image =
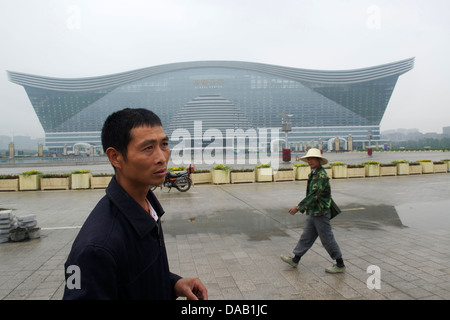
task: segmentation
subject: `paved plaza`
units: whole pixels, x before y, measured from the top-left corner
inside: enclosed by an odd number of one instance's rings
[[[227,299],[327,299],[450,299],[450,182],[450,173],[428,175],[341,179],[331,179],[333,197],[344,211],[332,221],[334,233],[342,251],[347,270],[344,274],[329,275],[323,270],[333,263],[318,239],[295,270],[280,260],[280,255],[290,255],[302,232],[306,217],[299,214],[292,216],[286,212],[305,195],[306,181],[273,182],[226,185],[196,185],[186,193],[165,189],[155,191],[166,211],[163,217],[163,225],[171,270],[185,277],[199,277],[207,287],[210,299],[220,300]],[[16,217],[34,213],[41,229],[41,238],[22,242],[0,243],[0,299],[62,299],[64,287],[64,264],[74,239],[87,216],[104,193],[103,189],[88,190],[0,192],[0,208],[12,209]],[[379,273],[379,290],[376,285]]]

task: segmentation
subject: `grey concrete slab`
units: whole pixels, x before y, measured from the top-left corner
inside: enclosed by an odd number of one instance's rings
[[[332,221],[334,233],[343,253],[347,269],[345,274],[329,275],[323,270],[333,263],[318,240],[305,256],[297,269],[291,268],[279,259],[280,254],[290,254],[301,235],[306,217],[302,215],[291,216],[286,211],[297,202],[305,195],[306,181],[300,181],[222,185],[196,185],[186,193],[165,189],[155,191],[166,211],[163,222],[171,270],[186,277],[199,276],[209,290],[210,299],[365,299],[450,299],[450,217],[448,212],[450,185],[450,173],[424,175],[331,180],[333,197],[344,211]],[[1,192],[0,207],[11,209],[18,216],[34,214],[41,229],[41,238],[22,242],[0,244],[0,299],[61,299],[64,287],[64,264],[74,239],[89,213],[105,192],[101,189],[89,190]],[[370,265],[378,266],[381,273],[381,289],[368,289],[367,281],[372,274],[366,271]]]

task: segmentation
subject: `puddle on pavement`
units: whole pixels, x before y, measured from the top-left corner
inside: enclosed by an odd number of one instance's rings
[[[374,230],[382,229],[385,226],[398,227],[400,228],[405,227],[400,219],[395,207],[386,205],[368,206],[363,206],[359,205],[352,208],[352,206],[342,207],[342,212],[337,217],[332,220],[332,225],[347,228],[354,228]]]
[[[171,235],[184,234],[203,233],[208,232],[224,234],[246,234],[250,241],[256,241],[267,240],[274,236],[289,236],[284,230],[292,228],[302,228],[305,223],[306,217],[302,215],[295,219],[283,219],[282,222],[278,221],[274,213],[263,214],[246,210],[235,210],[231,211],[224,211],[182,219],[172,219],[164,224],[164,232]],[[361,207],[361,205],[353,206],[349,205],[348,207],[342,207],[342,213],[331,222],[333,226],[344,228],[353,228],[373,230],[383,229],[384,226],[399,227],[404,227],[400,219],[394,206],[381,205]]]
[[[284,227],[269,217],[249,211],[235,211],[223,211],[209,215],[199,215],[195,217],[190,217],[186,219],[178,219],[167,221],[164,225],[164,232],[173,235],[181,234],[204,233],[237,234],[246,234],[250,240],[267,240],[272,236],[289,236],[283,231]]]

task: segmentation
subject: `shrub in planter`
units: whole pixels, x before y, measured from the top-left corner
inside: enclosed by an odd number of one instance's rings
[[[18,179],[18,175],[0,175],[0,180],[3,179],[8,179],[6,180],[13,179]]]
[[[298,180],[306,180],[308,179],[308,175],[311,173],[311,169],[309,165],[306,163],[301,163],[299,164],[294,164],[293,166],[295,170],[295,179]]]
[[[419,162],[409,162],[409,174],[422,174],[422,168]]]
[[[339,162],[333,162],[329,163],[329,164],[332,169],[332,178],[346,178],[348,177],[347,166],[345,163],[341,162],[337,161]]]
[[[391,163],[396,165],[397,169],[397,175],[408,175],[409,173],[409,163],[405,160],[395,160],[391,162]]]
[[[0,191],[18,191],[19,189],[19,176],[15,175],[0,175]]]
[[[255,180],[258,182],[265,182],[272,181],[273,170],[272,169],[270,165],[271,164],[261,164],[255,167]]]
[[[43,173],[37,170],[30,170],[28,171],[24,171],[24,172],[20,174],[26,176],[32,176],[36,175],[41,176],[43,175]]]
[[[74,189],[88,189],[90,186],[90,178],[91,174],[90,170],[76,170],[71,173],[71,188]]]
[[[197,170],[190,175],[190,176],[194,184],[209,183],[213,182],[212,181],[212,174],[210,170]]]
[[[113,175],[109,174],[92,174],[90,178],[90,187],[91,189],[100,188],[106,188],[109,184],[111,180]]]
[[[230,183],[230,167],[226,166],[222,164],[217,164],[219,165],[214,166],[211,171],[212,175],[212,182],[215,184],[226,184]]]
[[[380,165],[380,176],[395,176],[397,173],[397,165],[393,163],[383,163],[381,164]]]
[[[365,176],[365,169],[364,165],[360,164],[350,164],[348,165],[347,166],[347,174],[348,178],[364,178]]]
[[[19,189],[22,190],[36,190],[40,189],[40,180],[42,176],[42,172],[35,170],[28,170],[30,171],[26,171],[19,175]]]
[[[424,160],[420,160],[416,161],[419,162],[422,168],[422,173],[434,173],[434,169],[433,162],[429,159],[422,159]]]
[[[366,177],[375,177],[380,175],[380,165],[378,161],[376,161],[370,160],[372,161],[367,161],[362,164],[365,166],[365,173]]]
[[[251,183],[255,182],[255,174],[253,169],[233,169],[232,168],[230,177],[231,183],[243,183],[247,182]]]
[[[434,173],[446,173],[447,171],[447,164],[445,162],[441,161],[434,161],[433,163],[433,167]]]
[[[185,170],[185,167],[183,166],[179,166],[181,167],[170,167],[169,166],[168,171],[173,172],[181,172]]]
[[[70,175],[68,174],[43,174],[41,180],[41,190],[52,190],[63,189],[68,190],[70,187]]]
[[[273,181],[291,181],[295,180],[295,175],[294,168],[279,168],[276,173],[273,173]]]

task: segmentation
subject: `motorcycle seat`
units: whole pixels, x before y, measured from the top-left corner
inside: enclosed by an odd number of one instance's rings
[[[186,172],[181,172],[173,173],[169,172],[169,176],[173,178],[177,178],[181,176],[186,175]]]

